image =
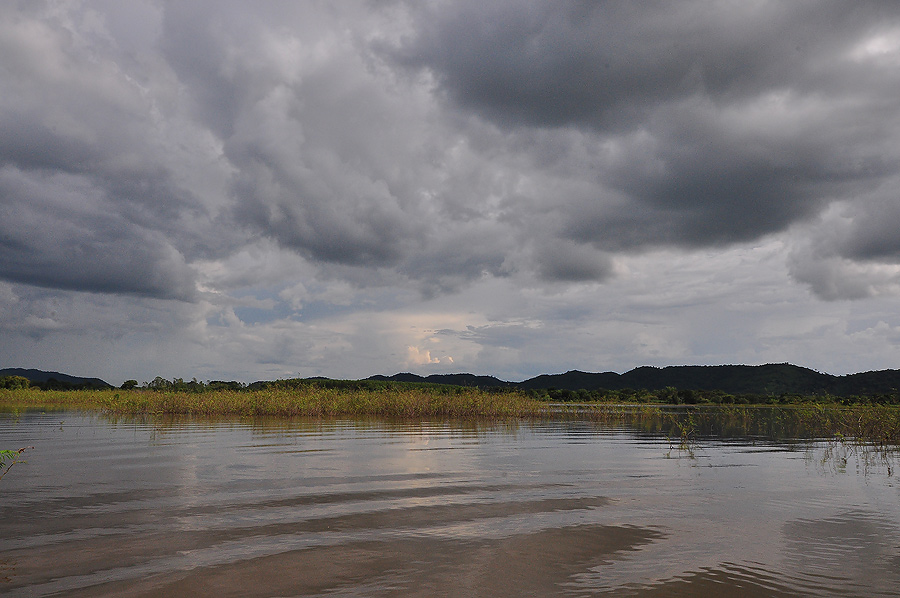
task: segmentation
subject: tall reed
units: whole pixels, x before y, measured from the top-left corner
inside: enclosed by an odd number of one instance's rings
[[[315,416],[370,415],[407,418],[431,417],[540,417],[550,413],[547,405],[518,392],[493,393],[475,389],[449,392],[438,387],[369,388],[347,389],[308,385],[297,388],[272,387],[253,391],[220,390],[200,393],[172,391],[109,390],[99,391],[0,391],[0,404],[12,409],[33,407],[50,408],[96,409],[115,414],[160,414],[268,416]]]

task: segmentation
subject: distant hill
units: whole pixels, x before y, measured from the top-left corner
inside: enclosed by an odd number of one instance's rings
[[[72,376],[67,374],[56,372],[51,372],[34,369],[12,368],[0,369],[0,377],[7,376],[20,376],[28,379],[33,385],[43,387],[64,388],[95,388],[100,389],[113,388],[113,386],[98,378],[87,378]]]
[[[716,390],[736,394],[778,395],[783,394],[828,394],[842,396],[896,393],[900,388],[900,370],[888,370],[837,376],[822,373],[806,368],[785,363],[754,366],[747,365],[639,367],[622,374],[611,372],[593,374],[576,371],[571,371],[564,374],[539,376],[522,382],[518,385],[523,388],[552,388],[574,390],[619,390],[628,388],[635,389],[660,390],[669,387],[696,390]]]
[[[410,373],[399,373],[392,376],[388,376],[378,375],[369,377],[368,380],[400,382],[413,382],[443,384],[449,385],[484,388],[491,387],[516,387],[516,383],[502,381],[492,376],[479,376],[467,373],[451,374],[435,374],[425,377]]]
[[[414,382],[485,388],[503,388],[577,390],[622,390],[626,389],[655,391],[671,387],[681,390],[720,391],[731,394],[777,395],[787,394],[850,396],[869,396],[881,394],[900,394],[900,370],[881,370],[838,376],[823,373],[786,363],[754,366],[743,365],[639,367],[622,374],[614,372],[593,373],[574,370],[560,374],[545,374],[519,382],[504,381],[492,376],[483,376],[465,373],[422,376],[411,373],[399,373],[391,376],[377,375],[365,379],[372,381]],[[84,378],[61,373],[19,368],[0,369],[0,376],[22,376],[41,388],[113,388],[100,378]],[[261,387],[270,383],[257,382],[247,388]]]
[[[845,375],[835,379],[833,387],[833,394],[844,396],[853,394],[868,395],[900,391],[900,370],[881,370]]]
[[[628,387],[620,383],[621,375],[614,372],[592,373],[573,370],[563,374],[543,374],[516,384],[521,388],[528,389],[546,389],[550,388],[572,390],[597,390],[601,389],[608,390],[617,390]]]
[[[516,387],[524,389],[593,390],[660,390],[669,387],[694,390],[717,390],[733,394],[779,395],[784,394],[827,394],[841,396],[897,393],[900,389],[900,370],[885,370],[838,376],[817,372],[807,368],[785,363],[754,366],[743,365],[639,367],[622,374],[613,372],[593,373],[574,370],[561,374],[545,374],[519,382],[506,382],[491,376],[477,376],[470,374],[454,374],[422,376],[406,373],[389,376],[374,376],[369,379],[411,382],[427,382],[480,387]]]
[[[668,387],[697,390],[718,390],[731,393],[766,394],[799,393],[803,394],[834,393],[839,378],[790,364],[769,364],[758,366],[734,365],[710,366],[670,366],[662,368],[643,366],[621,374],[610,372],[594,374],[577,371],[571,371],[564,374],[539,376],[520,383],[523,388],[551,388],[575,390],[608,390],[635,389],[658,390]]]

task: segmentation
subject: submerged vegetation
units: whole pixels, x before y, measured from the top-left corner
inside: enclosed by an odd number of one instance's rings
[[[21,458],[25,451],[32,447],[24,447],[17,450],[0,450],[0,479],[2,479],[9,471],[12,467],[18,463],[24,463]]]
[[[679,388],[670,386],[658,390],[638,389],[625,389],[611,390],[603,389],[589,390],[583,389],[577,390],[549,388],[529,391],[532,395],[541,399],[559,402],[592,402],[638,404],[697,405],[792,405],[805,404],[860,405],[878,404],[887,405],[900,405],[900,392],[888,392],[857,395],[807,394],[789,392],[764,394],[752,393],[730,393],[719,390],[699,390]]]
[[[816,404],[800,404],[791,406],[765,407],[751,407],[729,406],[708,408],[692,407],[670,412],[664,417],[671,423],[670,427],[681,438],[693,441],[709,438],[754,438],[775,440],[788,438],[801,439],[807,438],[859,440],[881,446],[895,445],[900,446],[900,409],[894,406],[872,405],[839,406]]]

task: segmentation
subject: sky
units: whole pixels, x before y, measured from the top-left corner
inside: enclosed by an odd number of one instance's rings
[[[792,363],[836,375],[900,366],[900,2],[855,0],[699,0],[570,2],[563,0],[305,1],[153,0],[21,1],[0,3],[0,367],[28,367],[101,378],[118,385],[126,379],[264,380],[291,377],[363,378],[375,374],[468,372],[515,380],[571,370],[624,372],[638,366]]]

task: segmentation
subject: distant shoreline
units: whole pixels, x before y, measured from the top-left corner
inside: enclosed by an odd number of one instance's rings
[[[560,374],[544,374],[518,382],[504,381],[492,376],[463,373],[422,376],[410,373],[400,373],[389,376],[377,375],[361,380],[335,380],[319,377],[245,383],[235,381],[187,382],[178,378],[170,381],[159,377],[150,382],[126,381],[136,387],[173,387],[187,389],[191,384],[221,388],[258,388],[277,383],[318,382],[326,383],[411,382],[491,389],[501,388],[527,390],[568,391],[658,391],[675,389],[681,391],[716,392],[737,395],[775,396],[788,394],[838,397],[885,396],[888,402],[900,402],[900,370],[880,370],[837,376],[786,363],[758,365],[672,366],[662,367],[642,366],[621,374],[610,372],[593,373],[574,370]],[[83,389],[106,389],[114,387],[99,378],[85,378],[54,372],[20,368],[0,369],[0,380],[9,376],[21,376],[40,388],[56,390]]]

